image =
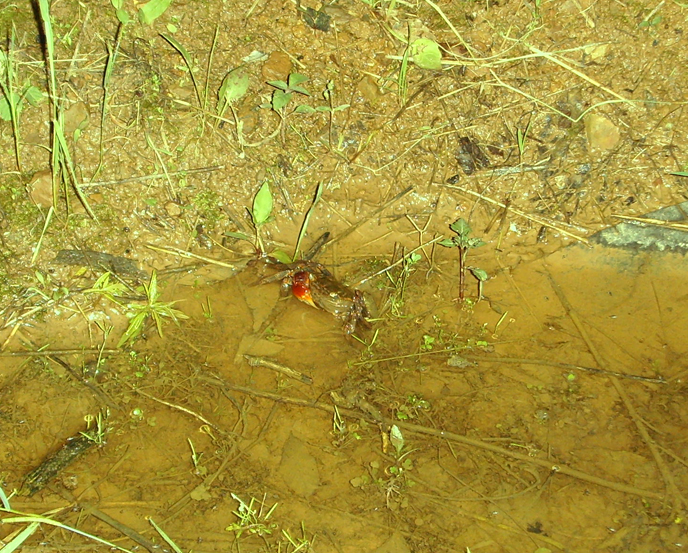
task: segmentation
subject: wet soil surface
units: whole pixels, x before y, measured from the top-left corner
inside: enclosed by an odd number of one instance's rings
[[[3,325],[0,335],[0,482],[6,496],[3,521],[15,511],[58,521],[131,550],[173,550],[149,522],[152,518],[183,551],[388,552],[682,551],[687,541],[688,452],[686,391],[688,336],[686,259],[681,252],[595,246],[587,238],[606,226],[686,200],[686,8],[679,3],[599,5],[587,2],[470,4],[342,1],[328,5],[267,1],[226,3],[174,2],[153,22],[132,20],[119,29],[115,12],[89,3],[57,2],[52,5],[59,106],[75,173],[63,165],[52,194],[50,102],[23,100],[17,128],[4,120],[0,129]],[[0,16],[13,86],[46,91],[42,35],[31,7],[14,4]],[[284,266],[265,262],[258,247],[275,256],[293,255],[305,220],[302,253],[326,230],[333,236],[315,257],[332,275],[313,270],[315,306],[294,298],[300,265],[287,276],[291,291],[270,277]],[[107,547],[72,532],[42,523],[31,537],[18,536],[26,522],[0,525],[0,540],[26,540],[24,547],[54,551]],[[365,298],[354,333],[330,296],[355,292]],[[256,194],[267,181],[274,206],[256,235]],[[223,108],[218,94],[228,75],[249,87]],[[468,245],[464,262],[446,240],[462,236]]]

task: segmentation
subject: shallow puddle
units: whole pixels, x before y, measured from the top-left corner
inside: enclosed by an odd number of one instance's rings
[[[458,281],[447,274],[454,261],[441,257],[441,273],[412,272],[406,290],[408,318],[389,318],[358,334],[364,344],[343,334],[339,320],[292,298],[280,298],[278,283],[255,286],[257,275],[250,269],[215,284],[189,286],[178,280],[165,293],[179,299],[190,319],[177,328],[167,326],[164,340],[150,336],[145,352],[110,357],[103,376],[91,383],[114,400],[106,443],[65,469],[48,489],[30,498],[13,498],[13,509],[44,512],[60,495],[109,514],[124,525],[138,527],[145,516],[154,516],[184,549],[219,551],[240,543],[242,551],[262,551],[266,541],[294,551],[301,540],[314,540],[313,550],[339,552],[378,551],[455,551],[471,543],[471,550],[501,551],[570,550],[615,550],[628,541],[669,548],[680,541],[685,523],[657,524],[671,506],[680,507],[685,480],[683,436],[688,410],[679,399],[684,388],[688,325],[680,307],[686,287],[683,257],[571,246],[535,260],[482,256],[479,263],[496,267],[485,287],[486,299],[461,312],[448,294]],[[4,359],[2,374],[5,487],[20,487],[23,475],[84,425],[78,414],[97,413],[101,399],[84,385],[38,361],[9,363]],[[247,361],[246,355],[262,357],[306,375],[304,382]],[[238,498],[255,511],[256,518],[236,540]],[[113,531],[94,521],[91,532],[109,536]]]

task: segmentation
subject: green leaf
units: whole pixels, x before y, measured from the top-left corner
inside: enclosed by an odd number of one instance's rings
[[[294,109],[295,113],[303,113],[308,114],[313,113],[317,111],[323,111],[316,108],[314,108],[308,105],[303,104],[298,106]]]
[[[253,239],[249,236],[245,234],[240,232],[227,231],[223,234],[226,236],[237,239],[252,242]]]
[[[0,96],[0,119],[7,121],[11,121],[11,107],[9,102],[7,98],[3,95],[4,96]],[[14,101],[18,101],[20,97],[13,92],[12,91],[11,95]]]
[[[256,195],[254,199],[252,214],[254,224],[258,227],[266,223],[270,217],[273,207],[273,200],[268,181],[265,181]]]
[[[279,80],[275,81],[268,81],[267,84],[274,87],[284,91],[287,91],[289,87],[287,83],[283,81]]]
[[[141,333],[147,313],[142,310],[130,319],[128,327],[125,332],[121,337],[117,344],[117,349],[136,338]]]
[[[478,280],[482,282],[488,281],[489,277],[488,273],[484,270],[479,268],[469,268],[469,269],[474,277]]]
[[[457,245],[454,241],[453,239],[444,239],[438,242],[439,245],[446,247],[456,247]]]
[[[235,101],[245,95],[248,90],[249,84],[249,78],[242,68],[236,68],[227,73],[218,92],[219,99],[228,103]]]
[[[311,95],[305,88],[298,86],[292,86],[294,87],[290,87],[290,90],[307,96],[311,96]]]
[[[397,456],[401,453],[404,445],[404,440],[403,435],[400,429],[396,425],[392,425],[389,434],[390,442],[396,450]]]
[[[173,37],[167,34],[161,33],[160,37],[161,36],[175,48],[181,55],[187,64],[190,67],[192,58],[189,53],[183,45]]]
[[[279,261],[283,262],[281,263],[289,264],[293,262],[292,258],[285,252],[281,250],[276,250],[270,253],[270,255]]]
[[[304,75],[297,73],[291,73],[288,77],[288,84],[289,88],[294,89],[300,84],[307,81],[308,77]]]
[[[414,64],[423,69],[434,70],[438,70],[442,68],[441,59],[442,61],[442,55],[438,44],[433,40],[426,38],[418,38],[410,45],[410,55],[412,56]]]
[[[283,109],[290,101],[292,97],[292,94],[278,89],[273,92],[272,103],[272,107],[275,111],[279,111]]]
[[[113,7],[117,10],[118,10],[122,9],[124,4],[124,0],[111,0],[111,3]]]
[[[157,283],[157,274],[154,269],[151,275],[149,285],[143,284],[149,303],[155,303],[159,296],[158,288]]]
[[[125,10],[121,9],[117,9],[115,13],[118,20],[122,25],[126,25],[130,20],[130,18],[129,13]]]
[[[472,229],[465,219],[461,218],[456,221],[450,225],[450,229],[455,232],[460,236],[464,238],[469,234],[470,234]]]
[[[172,1],[173,0],[151,0],[140,8],[138,13],[139,21],[143,24],[150,25],[168,9]]]

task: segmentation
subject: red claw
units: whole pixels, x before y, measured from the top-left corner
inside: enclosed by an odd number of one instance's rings
[[[310,285],[311,285],[310,273],[307,271],[301,271],[296,273],[292,277],[292,285],[291,287],[293,296],[302,301],[314,307],[317,307],[312,298]]]

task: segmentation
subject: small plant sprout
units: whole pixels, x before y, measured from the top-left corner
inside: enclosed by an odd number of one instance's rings
[[[531,124],[529,120],[527,125],[526,125],[525,129],[517,128],[517,143],[519,154],[519,159],[522,164],[526,148],[526,143]]]
[[[162,324],[164,318],[170,319],[178,324],[180,319],[188,319],[188,316],[181,311],[172,307],[177,301],[167,302],[159,302],[160,293],[157,282],[157,273],[153,271],[150,279],[149,284],[143,284],[143,291],[145,292],[146,302],[142,304],[129,304],[128,307],[133,315],[131,318],[127,329],[118,342],[117,347],[121,347],[139,336],[143,329],[144,323],[149,317],[153,319],[159,336],[163,337]]]
[[[258,503],[256,499],[252,497],[248,504],[235,494],[231,493],[232,498],[238,502],[239,506],[237,510],[232,513],[239,519],[225,528],[228,531],[234,532],[237,539],[245,532],[263,537],[272,533],[276,529],[277,524],[268,522],[278,504],[276,503],[264,513],[266,496]]]
[[[261,228],[270,220],[273,207],[273,199],[268,181],[265,181],[257,193],[254,198],[252,210],[250,212],[252,221],[255,231],[255,246],[259,253],[264,253],[265,249],[261,234]]]
[[[194,473],[198,476],[205,477],[207,474],[207,468],[201,465],[200,462],[204,452],[197,453],[193,444],[190,438],[187,438],[191,451],[191,458],[194,468]]]
[[[86,431],[79,433],[84,437],[98,445],[101,445],[105,443],[105,438],[107,431],[105,423],[110,412],[107,409],[104,416],[102,412],[99,412],[95,417],[89,414],[84,417],[87,427]]]
[[[271,103],[260,106],[270,108],[280,117],[280,136],[283,144],[285,140],[286,127],[285,122],[287,114],[286,110],[295,93],[307,96],[312,96],[301,84],[308,80],[308,77],[298,73],[291,73],[286,82],[281,80],[273,81],[267,81],[269,85],[275,88],[272,94]]]
[[[462,303],[465,298],[465,274],[468,269],[479,282],[479,297],[481,297],[482,289],[482,282],[487,279],[487,273],[481,269],[467,267],[466,262],[466,258],[469,250],[485,245],[485,242],[476,237],[471,237],[472,229],[464,218],[460,218],[448,226],[457,235],[450,238],[444,239],[438,242],[441,246],[459,249],[459,299]]]
[[[292,537],[287,530],[282,529],[282,534],[288,542],[286,553],[297,553],[302,552],[307,553],[313,551],[312,546],[314,539],[308,539],[306,536],[305,526],[302,521],[301,528],[302,537],[300,538]]]

